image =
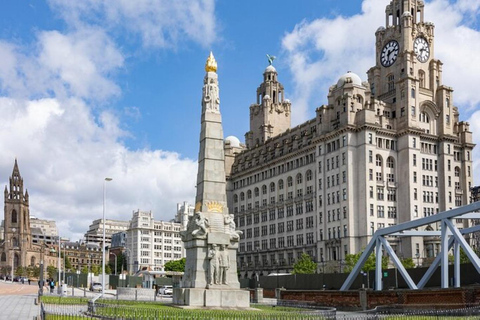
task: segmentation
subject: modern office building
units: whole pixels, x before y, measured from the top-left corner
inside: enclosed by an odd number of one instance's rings
[[[179,260],[185,256],[184,252],[183,243],[180,237],[180,231],[184,230],[182,224],[174,222],[160,221],[155,221],[152,211],[144,211],[136,210],[133,214],[127,233],[126,241],[127,267],[129,273],[134,273],[140,270],[164,271],[164,264],[172,260]]]
[[[105,219],[105,240],[106,246],[111,246],[112,234],[127,230],[129,226],[129,221],[117,220],[109,219]],[[89,229],[85,234],[85,242],[90,243],[96,243],[101,247],[103,240],[103,219],[98,219],[93,221],[91,225],[90,224]]]
[[[245,135],[245,145],[233,136],[225,139],[226,167],[229,210],[235,214],[237,226],[242,232],[237,260],[242,276],[281,270],[288,271],[303,252],[307,253],[322,267],[341,271],[346,254],[361,252],[376,230],[436,213],[469,203],[473,177],[472,152],[474,146],[468,122],[461,121],[458,109],[454,104],[453,89],[442,82],[442,62],[435,57],[434,24],[424,21],[424,2],[420,0],[392,0],[386,7],[385,26],[379,27],[375,34],[376,64],[367,71],[366,82],[350,71],[342,75],[327,93],[328,103],[316,109],[315,117],[293,128],[290,124],[290,117],[295,108],[284,95],[284,88],[274,67],[270,64],[263,73],[263,81],[256,91],[256,102],[250,106],[250,129]],[[402,239],[391,238],[391,245],[400,257],[415,257],[418,262],[436,255],[439,249],[439,239],[432,237],[414,237]],[[456,220],[458,226],[467,226],[463,220]],[[429,225],[428,230],[438,230],[438,225]]]

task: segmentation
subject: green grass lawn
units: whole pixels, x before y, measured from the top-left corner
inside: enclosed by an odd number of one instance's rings
[[[183,309],[159,302],[125,301],[127,300],[97,300],[96,307],[96,315],[110,317],[122,317],[134,319],[161,319],[165,318],[172,319],[253,319],[266,320],[270,319],[287,320],[291,319],[296,320],[304,319],[311,320],[324,319],[319,314],[312,314],[313,310],[291,307],[255,305],[255,310],[219,310],[197,309]],[[88,305],[89,299],[85,298],[65,297],[43,296],[41,301],[46,304],[63,305]],[[46,319],[64,319],[61,315],[49,315]],[[66,319],[77,319],[77,317],[70,316]],[[82,319],[79,315],[78,319]]]

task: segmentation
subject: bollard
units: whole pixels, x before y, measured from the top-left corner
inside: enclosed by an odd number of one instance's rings
[[[137,291],[135,288],[135,301],[137,301]]]

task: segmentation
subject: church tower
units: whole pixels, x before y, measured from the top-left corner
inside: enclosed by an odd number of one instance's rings
[[[29,213],[29,198],[28,191],[24,191],[23,178],[21,177],[17,162],[15,159],[13,171],[9,181],[9,189],[5,185],[4,198],[4,208],[5,240],[5,252],[8,257],[9,264],[12,260],[15,269],[19,266],[23,266],[28,265],[27,261],[27,253],[31,248],[31,235]]]
[[[250,105],[250,131],[245,134],[246,146],[250,149],[262,144],[267,140],[289,129],[291,125],[291,104],[289,100],[284,98],[284,86],[277,80],[278,74],[276,70],[271,63],[273,57],[269,57],[270,64],[265,70],[263,74],[264,80],[257,89],[257,103]]]

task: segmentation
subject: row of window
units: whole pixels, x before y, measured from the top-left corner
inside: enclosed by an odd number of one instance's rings
[[[315,153],[309,154],[290,161],[284,164],[281,164],[277,166],[245,178],[238,181],[234,182],[234,188],[235,190],[273,177],[280,174],[296,169],[314,162],[315,160]],[[238,172],[238,165],[234,165],[233,169],[234,173]],[[245,164],[242,164],[241,169],[242,171],[245,170]],[[252,166],[251,161],[248,166],[248,168]]]
[[[260,227],[249,228],[244,231],[240,238],[248,238],[271,235],[273,234],[285,232],[285,222],[280,222],[276,224],[265,225]],[[306,217],[305,220],[303,218],[292,220],[286,222],[286,231],[290,232],[294,231],[294,221],[295,223],[295,230],[304,230],[304,221],[305,223],[305,228],[309,229],[314,227],[314,217],[312,216],[310,217]]]
[[[253,242],[240,243],[239,248],[240,253],[246,252],[250,252],[254,250],[265,250],[281,248],[300,246],[312,244],[316,243],[315,242],[314,232],[310,232],[303,235],[304,234],[290,235],[285,237],[273,238],[269,239],[257,240]]]

